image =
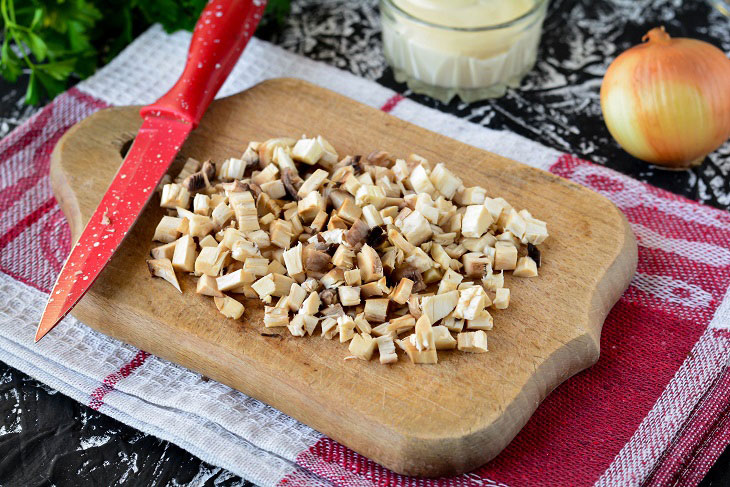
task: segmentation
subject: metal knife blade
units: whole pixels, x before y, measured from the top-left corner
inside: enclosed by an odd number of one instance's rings
[[[63,268],[52,291],[37,330],[35,341],[40,340],[69,312],[91,286],[111,258],[142,211],[188,135],[199,123],[204,113],[235,64],[262,17],[267,0],[210,0],[203,9],[193,32],[185,68],[177,83],[155,103],[142,108],[143,124],[130,150],[113,181],[74,247]]]
[[[39,340],[67,314],[92,285],[120,245],[151,197],[193,127],[190,123],[165,117],[147,116],[115,177],[67,259],[50,296],[37,330],[35,341]]]

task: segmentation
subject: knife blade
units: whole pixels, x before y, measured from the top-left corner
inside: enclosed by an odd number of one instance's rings
[[[141,109],[143,123],[130,149],[109,187],[68,257],[50,295],[36,333],[35,342],[39,341],[67,315],[89,289],[117,250],[143,210],[189,134],[198,124],[208,106],[232,69],[259,22],[266,4],[266,0],[211,0],[203,10],[194,30],[184,71],[173,88],[156,102]]]

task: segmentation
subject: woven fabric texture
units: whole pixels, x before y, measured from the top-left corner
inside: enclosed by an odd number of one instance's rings
[[[634,281],[607,318],[601,340],[602,357],[595,366],[567,381],[548,397],[522,431],[500,456],[475,472],[452,478],[422,480],[396,475],[266,405],[232,389],[98,333],[69,317],[47,339],[33,346],[34,330],[47,295],[70,247],[69,229],[50,190],[48,171],[51,151],[62,133],[89,114],[108,105],[146,104],[165,92],[180,74],[190,36],[183,33],[169,35],[154,26],[93,77],[61,96],[0,142],[0,355],[1,359],[72,397],[141,430],[172,441],[202,458],[261,485],[546,485],[656,485],[697,483],[730,439],[730,431],[723,415],[730,401],[728,366],[730,343],[730,299],[726,296],[730,280],[730,214],[700,205],[512,134],[486,129],[420,105],[370,81],[306,59],[254,38],[219,95],[235,93],[267,78],[286,76],[303,78],[427,128],[575,181],[608,197],[626,214],[639,242],[639,265]]]

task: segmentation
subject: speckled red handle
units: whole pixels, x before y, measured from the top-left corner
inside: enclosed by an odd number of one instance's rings
[[[160,114],[183,120],[197,126],[208,106],[234,66],[244,48],[258,25],[266,5],[266,0],[211,0],[203,10],[195,26],[185,68],[177,83],[164,95],[154,103],[141,109],[141,113],[143,117],[149,114]]]

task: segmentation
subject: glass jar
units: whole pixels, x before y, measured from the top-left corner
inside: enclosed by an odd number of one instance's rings
[[[503,96],[508,87],[517,87],[526,73],[534,66],[547,7],[548,0],[380,0],[384,53],[397,81],[406,83],[414,92],[428,95],[446,103],[457,95],[466,102]]]

